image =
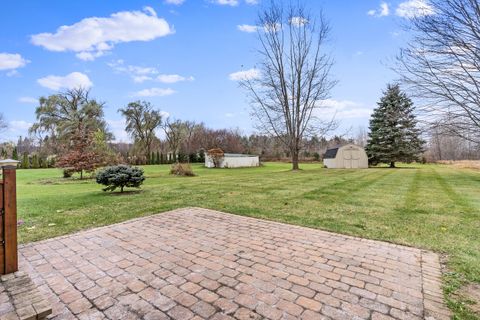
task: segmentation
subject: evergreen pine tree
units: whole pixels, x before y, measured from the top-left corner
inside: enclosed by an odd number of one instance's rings
[[[157,165],[161,163],[160,158],[160,154],[158,150],[156,153],[156,162],[155,162]]]
[[[205,162],[205,152],[202,148],[199,152],[198,158],[198,162],[203,163]]]
[[[406,94],[401,91],[399,85],[388,85],[387,89],[384,94],[373,113],[370,120],[370,130],[366,150],[369,158],[369,162],[373,164],[382,163],[388,163],[392,169],[397,161],[408,162],[418,160],[418,156],[422,153],[424,141],[420,137],[420,132],[417,126],[417,122],[415,117],[413,104]]]
[[[28,169],[30,167],[28,154],[25,152],[23,155],[21,166],[24,169]]]
[[[18,154],[17,147],[14,147],[12,154],[12,159],[14,160],[18,160]]]
[[[194,163],[198,162],[197,155],[196,153],[191,153],[189,156],[189,162]]]
[[[32,168],[36,169],[40,168],[39,159],[37,154],[34,154],[32,160]]]
[[[43,161],[43,168],[49,168],[49,161],[48,157],[46,158],[44,158]]]

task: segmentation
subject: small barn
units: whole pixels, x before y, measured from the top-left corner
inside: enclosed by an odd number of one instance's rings
[[[340,146],[328,149],[325,154],[323,160],[324,166],[327,168],[368,168],[368,158],[366,153],[363,147],[357,145],[351,144]]]
[[[259,156],[255,155],[241,154],[225,153],[222,155],[215,155],[209,152],[207,152],[205,159],[205,166],[208,168],[212,168],[216,167],[221,168],[228,168],[251,167],[256,167],[260,165]]]

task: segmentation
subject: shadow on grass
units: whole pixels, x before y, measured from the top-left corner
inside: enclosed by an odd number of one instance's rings
[[[95,181],[95,179],[93,178],[86,178],[82,179],[76,178],[67,178],[57,177],[59,178],[41,179],[40,179],[32,181],[25,183],[28,185],[57,185],[76,184],[89,184]]]
[[[125,196],[132,195],[141,194],[145,192],[145,190],[128,190],[121,192],[116,190],[116,191],[111,192],[109,191],[104,191],[102,194],[102,195],[107,196]]]
[[[406,170],[418,169],[418,167],[395,167],[393,168],[386,166],[377,167],[373,166],[375,167],[369,167],[369,169],[386,169],[395,170],[399,170],[408,169]]]

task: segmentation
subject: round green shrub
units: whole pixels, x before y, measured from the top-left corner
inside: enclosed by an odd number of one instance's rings
[[[115,166],[107,167],[97,173],[96,179],[97,183],[107,186],[102,191],[113,191],[120,187],[122,193],[125,187],[139,188],[145,179],[143,169],[137,167],[133,167],[125,165],[119,165]]]

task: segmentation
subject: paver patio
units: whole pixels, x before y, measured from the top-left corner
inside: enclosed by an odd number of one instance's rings
[[[352,237],[301,227],[244,217],[198,208],[186,208],[22,246],[20,250],[20,269],[27,271],[53,304],[52,319],[310,319],[448,319],[450,313],[443,304],[440,280],[440,263],[436,254],[418,249]]]

